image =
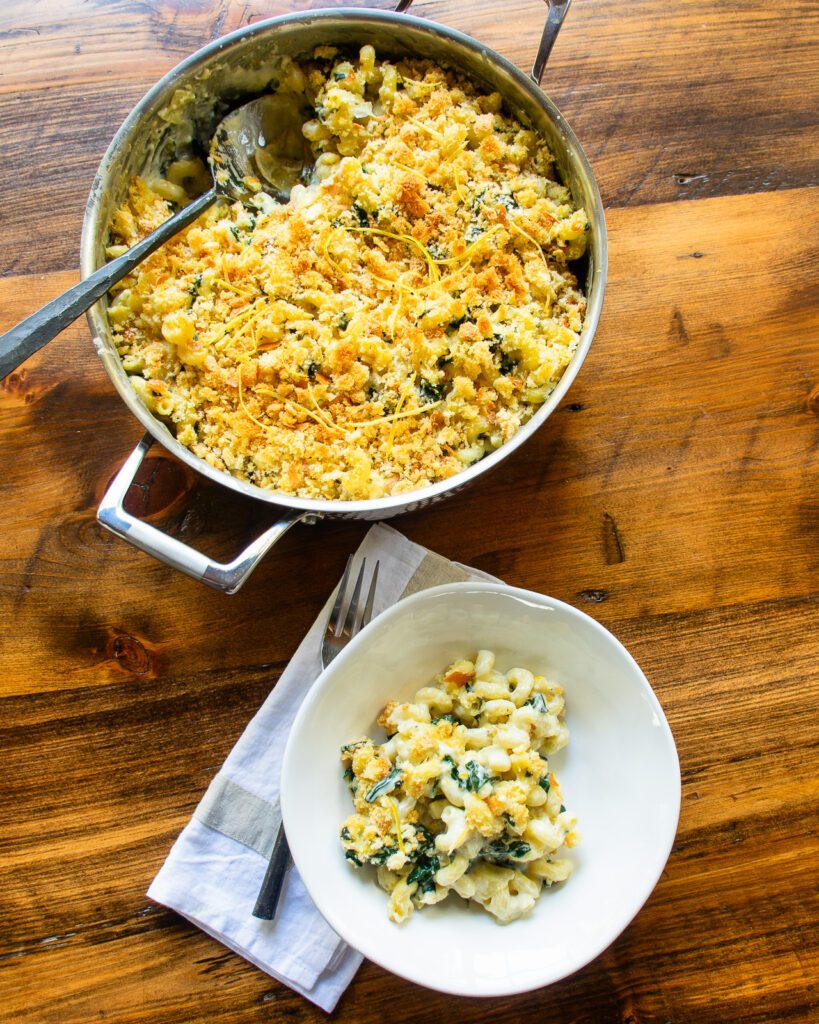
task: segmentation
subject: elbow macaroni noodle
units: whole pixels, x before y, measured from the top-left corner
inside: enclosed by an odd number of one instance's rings
[[[355,500],[408,492],[452,476],[509,440],[553,390],[577,348],[586,302],[569,264],[584,254],[589,224],[558,177],[552,155],[541,138],[503,110],[500,94],[482,95],[464,78],[426,61],[388,62],[366,45],[355,60],[325,46],[300,65],[283,57],[274,85],[288,160],[308,146],[315,162],[309,182],[294,185],[289,202],[278,204],[260,192],[244,203],[223,198],[147,259],[112,292],[108,315],[121,360],[143,402],[175,431],[178,440],[210,464],[256,485],[303,497]],[[125,251],[210,182],[202,161],[184,154],[157,176],[132,180],[127,200],[112,219],[110,257]],[[194,95],[179,89],[164,116],[177,124]],[[277,180],[276,160],[265,148],[256,157],[270,182]]]
[[[340,834],[346,857],[356,866],[375,865],[380,886],[390,894],[389,917],[398,923],[407,919],[414,909],[440,902],[452,891],[482,906],[500,922],[510,922],[531,909],[544,886],[568,879],[573,864],[556,853],[579,842],[575,817],[563,807],[561,786],[549,766],[548,756],[564,747],[568,739],[561,688],[520,667],[503,674],[495,669],[494,653],[480,650],[474,662],[459,659],[407,703],[388,703],[377,720],[390,737],[381,745],[366,737],[341,748],[356,812],[345,821]]]

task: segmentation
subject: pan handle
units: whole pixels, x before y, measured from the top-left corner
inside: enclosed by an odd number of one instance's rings
[[[246,581],[269,549],[290,527],[311,514],[301,510],[288,510],[229,563],[219,563],[129,513],[124,506],[125,498],[147,453],[154,443],[154,438],[147,433],[113,480],[103,498],[97,513],[97,520],[110,531],[162,562],[216,589],[228,594],[236,593]]]
[[[571,0],[546,0],[548,7],[548,13],[546,22],[530,76],[536,84],[540,86],[551,51],[566,15],[570,6]]]
[[[548,7],[548,13],[546,22],[530,76],[535,83],[540,86],[552,48],[571,4],[571,0],[546,0]],[[406,11],[411,5],[414,0],[399,0],[394,9],[398,12]]]

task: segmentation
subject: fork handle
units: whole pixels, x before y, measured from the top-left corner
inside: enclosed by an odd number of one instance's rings
[[[280,823],[266,873],[253,910],[253,916],[262,920],[274,920],[282,892],[287,871],[292,861],[288,844],[283,824]]]

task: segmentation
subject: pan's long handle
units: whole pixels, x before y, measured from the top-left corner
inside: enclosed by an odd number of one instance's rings
[[[105,264],[91,275],[50,302],[0,337],[0,381],[74,321],[147,256],[171,237],[198,217],[200,213],[215,201],[217,194],[213,188],[184,207],[125,253]]]
[[[272,545],[295,523],[307,517],[309,513],[299,510],[288,510],[228,564],[219,563],[129,513],[124,506],[125,497],[145,456],[155,441],[150,434],[146,434],[114,479],[103,498],[97,514],[98,521],[113,533],[166,564],[218,590],[232,594],[240,589]]]
[[[546,23],[543,32],[541,40],[531,73],[531,77],[536,84],[540,85],[544,74],[545,68],[553,46],[569,8],[572,0],[546,0],[549,9]]]

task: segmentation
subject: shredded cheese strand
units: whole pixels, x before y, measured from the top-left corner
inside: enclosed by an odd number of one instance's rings
[[[345,431],[330,422],[326,422],[307,407],[296,401],[279,394],[277,390],[270,385],[262,385],[271,395],[287,405],[301,410],[312,419],[321,425],[334,430],[343,436],[347,436]],[[250,413],[243,398],[241,372],[238,378],[238,394],[240,406],[247,417],[264,431],[269,432],[275,430],[274,425],[263,423]]]
[[[253,293],[248,292],[247,290],[241,289],[229,281],[223,278],[216,278],[214,283],[223,287],[225,287],[244,298],[249,300],[253,298]]]
[[[258,342],[255,330],[257,322],[266,310],[266,307],[262,307],[244,322],[236,333],[229,335],[224,335],[215,343],[214,347],[220,351],[230,352],[235,343],[244,336],[246,332],[250,329],[254,340],[252,349],[247,350],[235,349],[233,351],[234,356],[249,356],[255,353],[258,347]]]
[[[475,249],[483,242],[494,234],[503,229],[503,225],[498,224],[486,231],[475,242],[471,243],[461,255],[444,259],[434,259],[434,262],[439,265],[445,265],[457,263],[469,258]]]
[[[258,307],[260,303],[266,303],[267,299],[266,296],[258,299],[253,303],[220,327],[217,333],[214,337],[206,339],[204,344],[213,345],[219,342],[233,327],[242,322],[245,317],[249,317]]]
[[[341,432],[342,436],[347,436],[347,432],[337,425],[330,417],[328,413],[321,409],[313,393],[312,385],[308,379],[308,393],[318,415],[328,428]]]
[[[327,260],[347,284],[347,274],[339,264],[334,260],[330,254],[329,249],[333,235],[344,229],[340,228],[335,228],[328,236],[323,245],[323,254]],[[414,295],[418,294],[414,290],[399,282],[388,279],[372,274],[372,279],[391,289],[396,288]],[[357,229],[349,228],[348,231],[354,231],[375,230],[373,229]]]
[[[387,797],[389,802],[396,827],[398,846],[401,853],[405,854],[401,831],[402,825],[397,805],[395,801],[392,797]]]
[[[438,140],[443,141],[444,137],[441,133],[434,129],[433,129],[414,118],[408,116],[407,121],[411,123],[418,128],[428,133],[429,135]]]
[[[403,389],[394,414],[397,417],[400,413],[404,403],[410,392],[414,386],[417,374],[413,373]],[[397,419],[393,419],[391,423],[390,430],[387,443],[386,454],[390,454],[393,446]]]
[[[324,256],[333,268],[346,283],[347,277],[346,271],[332,258],[329,251],[329,247],[333,238],[340,228],[334,228],[327,236],[322,247]]]
[[[360,422],[351,423],[351,426],[360,427],[367,427],[384,423],[390,422],[394,420],[408,418],[428,411],[442,404],[442,400],[438,400],[411,410],[406,410],[399,413],[395,413],[372,420]]]
[[[542,248],[535,238],[530,235],[513,220],[510,217],[510,226],[512,227],[531,242],[537,249],[545,265],[548,270],[548,263]]]
[[[425,246],[411,235],[395,233],[376,228],[354,227],[345,229],[352,233],[357,233],[375,235],[403,242],[408,245],[415,246],[418,251],[427,264],[430,284],[439,280],[440,275],[435,265],[435,261]]]

